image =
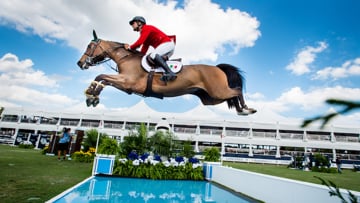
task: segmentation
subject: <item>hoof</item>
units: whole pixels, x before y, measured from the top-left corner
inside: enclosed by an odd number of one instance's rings
[[[99,103],[100,101],[98,97],[96,98],[94,98],[92,103],[93,107],[96,107]]]
[[[256,113],[258,111],[252,108],[243,108],[242,111],[236,113],[239,115],[244,115],[245,116]]]
[[[87,107],[89,107],[93,104],[94,100],[94,98],[88,98],[87,97],[86,102]]]

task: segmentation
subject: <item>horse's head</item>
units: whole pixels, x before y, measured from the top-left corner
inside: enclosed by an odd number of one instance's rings
[[[86,50],[77,63],[78,66],[83,70],[83,69],[87,69],[91,66],[97,65],[97,64],[102,62],[106,58],[106,54],[107,55],[105,51],[101,46],[100,43],[101,45],[102,40],[97,37],[95,30],[93,32],[93,36],[94,38],[88,45]]]

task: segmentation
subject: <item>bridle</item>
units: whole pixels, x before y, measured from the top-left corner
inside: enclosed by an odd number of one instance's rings
[[[102,40],[101,39],[97,39],[90,42],[91,43],[87,46],[91,46],[91,47],[90,51],[89,49],[83,54],[86,56],[85,63],[90,66],[95,66],[106,62],[110,60],[109,55],[110,51],[117,50],[115,49],[123,48],[125,47],[123,43],[121,43],[117,46],[106,49],[105,50],[101,44]],[[102,53],[95,56],[93,56],[94,53],[97,48],[98,46],[102,51]],[[126,54],[119,59],[118,61],[120,61],[136,52],[130,52],[127,54]],[[114,70],[118,72],[118,71],[119,70],[112,67],[110,67]]]
[[[84,54],[86,56],[85,63],[90,66],[93,66],[101,64],[111,59],[105,59],[108,54],[106,50],[105,51],[101,45],[100,46],[101,41],[100,39],[95,41],[91,41],[91,43],[87,46],[91,46],[91,47],[91,49],[86,51]],[[98,55],[94,56],[93,55],[95,51],[98,46],[99,46],[102,51],[102,53]],[[90,45],[94,45],[92,46]]]

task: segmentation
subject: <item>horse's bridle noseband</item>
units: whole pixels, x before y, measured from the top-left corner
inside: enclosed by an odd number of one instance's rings
[[[103,60],[105,59],[107,55],[107,51],[103,49],[104,48],[100,45],[101,41],[100,39],[99,39],[95,41],[91,41],[90,45],[89,46],[92,44],[94,44],[95,45],[91,47],[90,53],[86,52],[83,54],[88,57],[85,59],[85,63],[89,65],[90,66],[94,66],[102,63],[108,60]],[[102,49],[103,53],[98,55],[94,56],[93,55],[97,47],[98,46]]]
[[[91,47],[90,53],[86,52],[83,54],[88,57],[85,59],[85,63],[90,66],[93,66],[101,64],[111,59],[108,58],[109,54],[109,53],[107,49],[105,49],[100,45],[102,41],[101,39],[96,39],[98,40],[93,40],[89,45],[90,47],[90,44],[94,44],[95,45]],[[93,55],[95,51],[98,45],[103,52],[101,54],[94,56]],[[119,46],[113,47],[111,48],[112,50],[125,47],[125,45],[121,43]],[[133,54],[131,51],[130,53],[123,56],[118,60],[120,61],[128,56]]]

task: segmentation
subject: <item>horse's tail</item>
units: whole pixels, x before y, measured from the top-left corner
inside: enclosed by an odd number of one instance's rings
[[[245,87],[245,81],[244,72],[238,68],[229,64],[218,64],[217,67],[218,67],[226,74],[229,87],[232,88],[239,88],[241,92]],[[236,98],[232,98],[227,100],[228,107],[231,108],[235,107],[237,104],[234,103],[237,102],[238,104],[238,99]]]

